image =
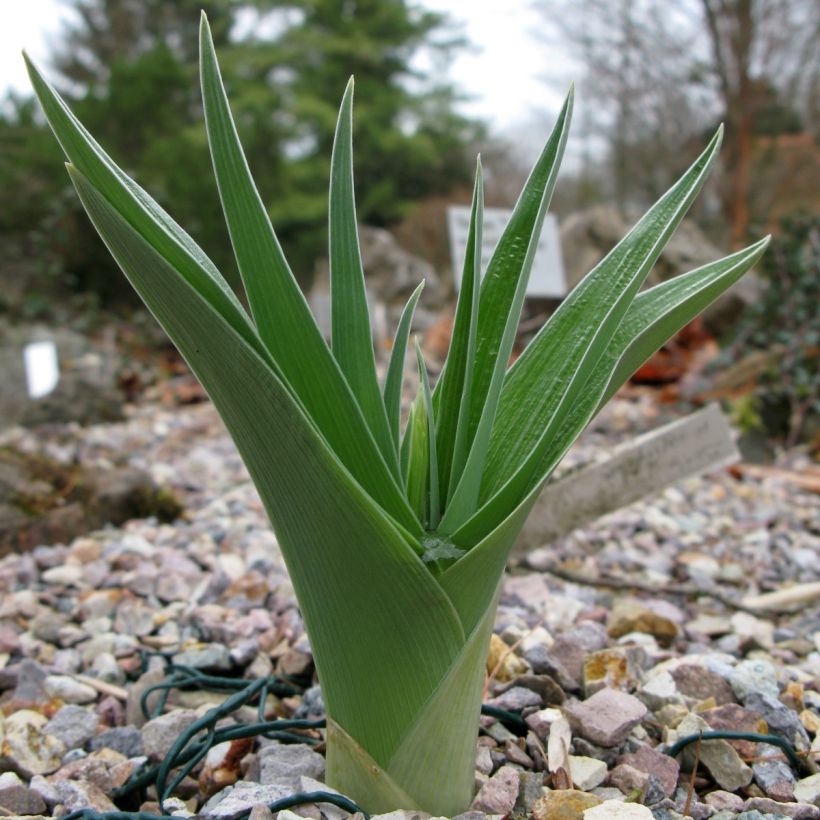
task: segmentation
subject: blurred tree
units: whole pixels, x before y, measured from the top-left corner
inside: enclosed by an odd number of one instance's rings
[[[354,142],[358,221],[384,227],[404,216],[411,203],[471,183],[473,167],[472,148],[484,134],[481,126],[455,113],[456,94],[451,86],[440,79],[451,54],[463,41],[452,36],[443,15],[413,8],[404,0],[279,0],[273,13],[259,7],[253,29],[262,31],[273,22],[280,30],[272,46],[271,64],[275,63],[274,82],[284,99],[276,115],[293,129],[281,148],[290,161],[287,174],[276,181],[276,198],[269,201],[272,218],[285,245],[303,270],[323,250],[326,225],[328,171],[338,104],[350,75],[355,75]],[[419,70],[416,58],[423,52],[433,70]]]
[[[450,35],[444,16],[421,11],[400,0],[153,0],[69,0],[76,13],[52,59],[72,108],[111,154],[153,194],[203,246],[229,279],[235,277],[230,245],[219,208],[203,126],[197,78],[198,11],[203,7],[209,15],[233,110],[250,165],[297,276],[309,282],[316,257],[325,253],[326,202],[331,146],[338,103],[350,73],[357,76],[356,134],[357,189],[360,220],[386,226],[399,218],[411,202],[469,182],[473,163],[466,148],[482,133],[481,127],[453,112],[454,90],[434,78],[460,40]],[[84,224],[72,199],[63,197],[68,181],[55,180],[53,160],[59,152],[28,101],[0,108],[0,141],[11,150],[0,167],[0,196],[7,198],[34,185],[39,194],[1,224],[6,237],[52,223],[57,204],[62,225]],[[86,228],[72,239],[51,246],[78,288],[94,290],[105,299],[128,293]],[[417,57],[426,50],[428,69],[417,68]]]
[[[607,136],[616,202],[622,209],[658,195],[700,144],[717,119],[726,122],[720,200],[734,246],[744,242],[755,214],[750,214],[750,186],[754,137],[765,132],[768,136],[805,130],[817,137],[820,126],[820,51],[815,47],[820,35],[820,7],[815,0],[686,0],[675,5],[654,0],[588,0],[583,5],[560,0],[535,0],[582,65],[584,94],[594,102],[594,112],[587,117],[591,128]]]

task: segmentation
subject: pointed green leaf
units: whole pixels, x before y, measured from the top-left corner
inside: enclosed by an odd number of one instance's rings
[[[269,360],[269,356],[236,296],[207,256],[153,199],[121,170],[74,116],[60,96],[42,76],[34,64],[24,55],[31,82],[51,128],[67,157],[110,201],[126,221],[146,239],[160,254],[171,262],[190,283],[260,355]]]
[[[272,522],[307,625],[329,715],[383,767],[461,651],[465,638],[459,618],[440,586],[380,508],[364,492],[330,450],[280,379],[193,287],[129,226],[96,188],[75,169],[69,169],[82,203],[115,259],[183,355],[214,401],[248,468]],[[368,692],[368,709],[361,709],[361,696]]]
[[[466,461],[472,379],[479,301],[483,215],[483,182],[480,156],[477,164],[464,266],[446,365],[437,385],[438,396],[436,415],[441,502],[445,504],[455,488]]]
[[[756,263],[765,251],[769,241],[767,237],[745,249],[664,282],[637,296],[618,329],[610,346],[615,351],[622,351],[609,378],[607,388],[596,409],[596,413],[632,375],[664,344],[712,303]],[[607,368],[602,361],[602,371]]]
[[[203,101],[209,142],[221,199],[238,264],[259,333],[287,381],[339,457],[368,491],[411,532],[419,532],[419,527],[398,486],[398,463],[391,447],[391,468],[370,432],[350,388],[332,355],[286,262],[245,160],[224,90],[208,25],[203,15],[201,30],[201,74]]]
[[[435,530],[438,525],[440,514],[436,433],[430,386],[426,367],[418,340],[416,338],[415,345],[422,399],[427,421],[428,467],[428,516],[426,530]]]
[[[441,533],[450,534],[460,527],[476,510],[490,441],[509,359],[512,351],[530,272],[556,180],[568,133],[572,110],[573,92],[571,88],[549,140],[525,187],[489,264],[481,291],[478,317],[477,342],[471,394],[470,430],[474,430],[471,438],[468,430],[469,450],[463,470],[440,524]]]
[[[537,241],[554,187],[571,120],[575,88],[571,86],[555,126],[522,191],[514,210],[489,262],[481,287],[473,381],[473,391],[468,440],[470,445],[480,419],[498,359],[503,359],[505,367],[512,349],[508,329],[511,322],[517,327],[529,273],[525,266],[532,263],[532,258],[527,259],[528,252],[534,255],[532,236]]]
[[[428,521],[429,497],[428,489],[429,483],[429,466],[428,419],[421,386],[411,407],[407,427],[402,445],[402,465],[408,501],[420,522]]]
[[[582,430],[633,372],[670,338],[734,283],[760,258],[768,243],[767,239],[718,261],[681,275],[638,295],[585,387],[583,393],[574,404],[562,426],[552,438],[532,481],[533,486],[549,476]]]
[[[585,387],[649,271],[698,192],[716,156],[722,131],[718,131],[708,147],[676,185],[663,197],[616,247],[571,293],[528,347],[510,371],[503,393],[496,426],[490,446],[482,494],[485,504],[470,527],[486,532],[484,528],[504,517],[516,507],[528,487],[539,480],[538,470],[546,451]]]
[[[329,205],[329,255],[331,299],[332,352],[362,410],[364,416],[389,465],[398,476],[398,460],[388,427],[388,421],[377,378],[370,320],[359,243],[354,194],[352,136],[352,105],[354,84],[351,78],[345,91],[339,112],[332,154]]]
[[[391,436],[397,451],[399,447],[400,412],[404,369],[409,333],[415,308],[424,286],[423,280],[412,293],[405,306],[400,318],[395,335],[384,386],[384,404]],[[406,476],[404,469],[401,475]]]

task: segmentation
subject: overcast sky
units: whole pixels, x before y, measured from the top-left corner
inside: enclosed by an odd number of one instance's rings
[[[544,24],[531,9],[531,0],[424,0],[423,5],[436,10],[448,12],[453,19],[464,24],[464,32],[471,44],[457,59],[451,69],[452,80],[475,100],[464,105],[465,112],[485,118],[501,133],[508,133],[533,120],[557,112],[563,95],[558,85],[547,84],[544,79],[549,70],[547,55],[550,51],[532,35]],[[0,31],[0,89],[3,93],[9,87],[26,92],[30,88],[19,51],[24,48],[47,69],[48,43],[58,37],[62,20],[69,16],[65,3],[58,0],[28,0],[12,3],[5,0],[6,5],[15,7],[12,15],[7,8]]]

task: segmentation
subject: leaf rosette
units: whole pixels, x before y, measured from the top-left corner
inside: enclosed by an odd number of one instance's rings
[[[434,389],[417,348],[420,388],[402,436],[400,429],[401,385],[411,323],[420,288],[412,294],[399,323],[383,389],[378,383],[357,231],[352,165],[352,79],[342,99],[331,162],[329,221],[332,334],[327,345],[289,268],[248,168],[230,111],[207,21],[202,17],[200,68],[205,121],[220,198],[251,313],[247,312],[213,264],[178,224],[106,154],[30,62],[30,77],[49,122],[68,159],[68,171],[81,202],[113,257],[205,387],[244,459],[280,544],[307,627],[328,713],[328,782],[374,813],[404,808],[451,816],[465,810],[472,798],[476,739],[486,656],[505,562],[531,508],[564,453],[605,402],[654,351],[739,278],[763,253],[767,240],[640,293],[650,269],[697,194],[718,152],[720,131],[688,170],[566,299],[514,364],[508,367],[532,263],[566,143],[572,111],[572,89],[485,271],[480,270],[484,182],[478,163],[461,287],[447,362]]]

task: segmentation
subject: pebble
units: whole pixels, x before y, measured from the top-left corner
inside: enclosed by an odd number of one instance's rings
[[[39,815],[45,813],[47,806],[41,795],[26,786],[14,772],[6,772],[0,776],[0,808],[13,815]]]
[[[744,804],[744,799],[736,794],[722,790],[717,790],[706,795],[703,802],[712,807],[717,811],[726,811],[734,813],[742,811]]]
[[[203,805],[198,814],[200,820],[235,820],[257,804],[267,804],[287,796],[293,793],[292,789],[285,786],[272,784],[265,785],[243,781],[228,787],[211,798]]]
[[[755,797],[747,800],[744,804],[744,812],[758,811],[764,814],[780,815],[798,820],[818,820],[820,816],[820,809],[814,806],[792,802],[780,802],[767,798]]]
[[[496,814],[505,815],[510,813],[515,805],[519,791],[519,772],[511,766],[502,766],[479,790],[471,805],[470,809],[488,814]]]
[[[679,630],[678,616],[670,617],[670,612],[661,610],[658,602],[652,607],[647,602],[628,599],[620,599],[613,610],[608,623],[608,632],[611,637],[618,638],[629,633],[636,632],[649,634],[656,638],[662,645],[669,645],[677,637]]]
[[[69,812],[78,811],[85,809],[90,809],[101,812],[116,811],[116,807],[102,789],[92,783],[86,783],[81,781],[64,779],[56,782],[55,787],[59,800]]]
[[[99,723],[99,716],[89,709],[77,705],[69,704],[60,708],[51,720],[44,725],[44,732],[60,740],[68,750],[79,748],[83,747],[96,733]]]
[[[173,657],[173,663],[178,665],[191,667],[198,670],[217,673],[232,670],[233,664],[229,649],[221,644],[210,644],[205,646],[187,650],[178,654]]]
[[[126,778],[150,749],[153,762],[199,712],[175,708],[186,700],[173,694],[169,712],[143,734],[138,699],[145,686],[164,677],[161,668],[141,676],[139,649],[161,650],[204,670],[256,677],[286,666],[312,671],[312,658],[277,544],[242,464],[210,405],[168,409],[139,407],[122,424],[68,429],[37,436],[24,430],[0,432],[0,442],[36,450],[60,448],[71,462],[115,461],[122,453],[168,478],[185,503],[188,515],[170,527],[147,519],[0,561],[0,684],[7,710],[4,755],[19,738],[14,717],[28,708],[41,759],[14,763],[24,779],[7,787],[27,789],[50,810],[62,803],[54,784],[35,771],[83,784]],[[530,770],[546,745],[555,705],[588,708],[597,694],[617,691],[652,711],[615,732],[609,725],[584,733],[578,722],[572,744],[576,784],[595,791],[548,792],[569,811],[573,794],[610,802],[619,792],[608,786],[589,786],[602,773],[626,773],[651,793],[655,818],[681,818],[676,761],[652,747],[664,726],[675,732],[693,709],[711,726],[754,732],[763,722],[804,749],[818,742],[820,701],[810,687],[785,689],[815,680],[820,672],[820,624],[807,610],[784,616],[736,613],[705,595],[696,601],[630,598],[612,590],[568,583],[545,574],[525,572],[505,579],[490,667],[501,661],[492,698],[522,711],[530,731],[526,745],[497,722],[486,729],[499,745],[480,747],[478,765],[487,786],[503,770],[515,771],[520,783],[516,813],[538,805],[544,773]],[[595,572],[631,577],[661,588],[687,574],[737,597],[812,579],[820,498],[776,482],[739,480],[722,471],[692,479],[576,531],[551,546],[549,558]],[[775,805],[786,812],[814,810],[819,788],[814,775],[792,784],[777,761],[758,761],[746,801],[698,777],[692,814],[746,810],[747,820],[773,814],[771,796],[795,798]],[[594,422],[567,462],[577,463],[646,426],[647,412],[656,412],[641,399],[617,400]],[[84,674],[128,689],[128,707],[96,691],[60,708],[44,681]],[[209,790],[228,769],[240,779],[232,791],[265,788],[248,782],[265,749],[243,756],[240,768],[222,766],[234,753],[223,747]],[[296,717],[325,716],[319,687],[285,701]],[[754,757],[757,744],[729,743],[736,755]],[[109,765],[97,753],[132,757]],[[257,802],[254,820],[268,820],[270,813]],[[189,816],[192,810],[173,803],[174,813]],[[474,811],[462,820],[481,820],[485,813]],[[806,559],[784,561],[784,553]],[[421,814],[404,811],[398,820]]]
[[[739,701],[744,702],[746,697],[754,693],[767,695],[773,698],[777,698],[779,694],[779,687],[775,668],[771,664],[761,660],[746,660],[741,662],[732,670],[729,680],[734,693]]]
[[[307,776],[320,781],[324,779],[325,767],[325,758],[314,751],[307,744],[284,744],[273,741],[268,743],[257,753],[257,762],[259,769],[259,782],[265,785],[285,781],[303,776]]]
[[[778,698],[757,692],[750,692],[744,700],[744,704],[748,709],[760,714],[766,722],[771,733],[782,736],[800,750],[807,750],[810,745],[810,740],[796,712],[784,705]]]
[[[752,763],[754,782],[770,797],[781,802],[790,802],[794,800],[794,792],[795,776],[787,762],[773,755],[782,754],[779,749],[763,744],[758,744],[756,758],[763,758],[768,757],[772,759],[759,759]]]
[[[683,695],[697,703],[713,698],[717,706],[735,702],[735,696],[736,692],[723,677],[701,666],[693,664],[683,664],[671,670],[671,675],[675,682],[677,690]]]
[[[708,740],[700,743],[699,756],[700,761],[721,788],[728,791],[735,791],[750,784],[752,779],[752,769],[743,762],[734,749],[726,740]],[[688,714],[675,730],[669,734],[668,740],[670,744],[683,737],[709,730],[709,724],[702,718],[694,714]],[[693,760],[693,744],[690,744],[683,753],[684,759]]]
[[[585,756],[571,755],[569,757],[571,779],[575,788],[584,792],[589,791],[602,783],[607,778],[608,768],[606,762]]]
[[[176,709],[148,721],[141,729],[141,736],[144,752],[152,761],[159,761],[167,754],[181,733],[197,720],[199,716],[195,710],[187,709]]]
[[[653,817],[652,811],[645,806],[635,803],[627,803],[609,800],[604,802],[597,806],[587,810],[583,814],[583,820],[646,820]]]
[[[795,799],[803,803],[813,804],[820,807],[820,773],[816,773],[802,779],[797,782],[794,787],[794,791]]]
[[[65,745],[61,740],[46,733],[47,718],[38,712],[23,709],[13,713],[6,718],[3,725],[4,732],[0,749],[0,764],[28,779],[35,775],[45,775],[50,774],[60,768],[62,758],[67,750]]]
[[[586,811],[602,803],[601,799],[592,794],[574,789],[564,790],[547,790],[544,796],[535,803],[532,809],[532,817],[536,820],[582,820]]]
[[[541,707],[543,704],[542,698],[535,692],[530,689],[519,686],[515,686],[505,691],[498,696],[487,701],[491,705],[498,708],[509,711],[520,711],[528,707]]]
[[[665,796],[671,796],[677,786],[679,771],[679,765],[676,759],[662,753],[647,745],[642,745],[634,752],[628,753],[619,758],[619,764],[625,764],[656,778]]]
[[[679,692],[675,680],[668,670],[653,671],[649,678],[637,692],[637,696],[651,711],[657,711],[668,705],[684,705],[683,695]]]
[[[617,746],[624,741],[631,731],[647,713],[646,706],[632,695],[613,689],[604,688],[585,701],[568,701],[563,708],[574,730],[589,741],[605,747]]]
[[[84,704],[91,703],[97,700],[98,694],[94,688],[78,681],[71,676],[63,675],[48,675],[43,682],[43,686],[46,692],[50,697],[58,699],[70,704]]]
[[[139,729],[133,726],[122,726],[105,730],[90,740],[88,746],[91,751],[96,751],[104,749],[108,749],[118,752],[128,758],[134,758],[144,755],[143,737]]]

